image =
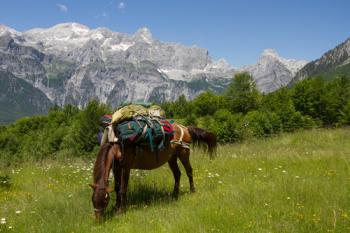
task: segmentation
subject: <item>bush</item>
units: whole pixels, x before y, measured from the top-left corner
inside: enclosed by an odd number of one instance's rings
[[[221,109],[216,112],[213,116],[209,116],[203,117],[199,119],[199,127],[203,127],[216,134],[219,142],[223,142],[226,143],[240,141],[243,137],[243,133],[240,126],[241,118],[242,118],[241,114],[233,114],[226,109]]]
[[[249,135],[257,137],[266,137],[281,132],[282,128],[282,125],[280,120],[277,114],[272,112],[270,113],[266,112],[252,111],[250,112],[244,116],[243,121],[243,125],[245,126],[247,131]]]

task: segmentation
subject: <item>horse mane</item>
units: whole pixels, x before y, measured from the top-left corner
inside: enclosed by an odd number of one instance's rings
[[[216,151],[217,143],[217,139],[215,134],[211,132],[209,132],[203,129],[192,126],[188,126],[187,128],[191,136],[192,142],[196,145],[203,148],[206,148],[208,153],[211,158],[215,155]]]
[[[104,143],[100,148],[94,165],[93,176],[95,185],[102,177],[103,177],[105,172],[106,160],[108,152],[111,147],[111,144],[109,143]]]

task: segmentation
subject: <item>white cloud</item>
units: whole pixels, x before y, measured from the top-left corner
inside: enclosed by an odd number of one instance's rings
[[[56,5],[59,9],[61,12],[66,13],[68,12],[68,7],[62,4],[56,4]]]
[[[124,10],[126,8],[126,4],[124,2],[120,2],[118,5],[118,9],[120,10]]]

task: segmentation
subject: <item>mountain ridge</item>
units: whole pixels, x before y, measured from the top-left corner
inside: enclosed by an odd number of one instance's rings
[[[326,78],[330,78],[335,75],[350,74],[350,37],[343,42],[338,45],[334,48],[327,51],[319,58],[315,60],[310,62],[297,72],[296,76],[291,81],[289,85],[292,85],[299,81],[304,79],[308,77],[320,75],[324,76]]]
[[[176,100],[180,95],[185,95],[186,99],[191,99],[204,91],[222,92],[237,72],[251,72],[258,85],[257,86],[262,92],[271,92],[284,85],[293,73],[293,64],[287,64],[290,60],[282,58],[270,51],[272,59],[266,60],[267,65],[263,70],[257,64],[257,68],[235,69],[224,59],[213,60],[207,49],[194,46],[187,46],[173,42],[163,42],[153,38],[151,31],[147,28],[141,28],[133,34],[114,32],[106,28],[99,28],[91,29],[84,25],[76,23],[62,23],[49,28],[34,28],[23,32],[19,32],[4,25],[0,25],[0,70],[8,72],[32,85],[46,95],[51,102],[60,106],[72,104],[83,108],[90,99],[97,99],[114,107],[126,101],[133,101],[138,100],[159,102]],[[277,76],[284,71],[287,75]],[[268,57],[267,50],[264,57]]]

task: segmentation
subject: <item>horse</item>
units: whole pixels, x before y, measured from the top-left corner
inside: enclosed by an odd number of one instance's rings
[[[195,146],[204,146],[212,159],[215,154],[217,144],[216,135],[203,129],[192,126],[185,127],[179,124],[173,123],[174,133],[172,140],[164,144],[165,148],[156,152],[152,151],[148,145],[123,144],[112,142],[107,142],[101,146],[94,165],[93,174],[93,179],[94,183],[90,185],[93,190],[92,201],[96,220],[101,218],[109,202],[109,195],[113,190],[108,183],[110,171],[112,168],[114,175],[116,198],[115,210],[119,214],[125,212],[126,208],[126,197],[130,172],[131,169],[151,170],[159,167],[167,162],[173,174],[175,181],[173,191],[173,196],[177,199],[179,192],[180,179],[181,173],[176,160],[179,158],[185,169],[189,180],[190,188],[190,192],[195,192],[195,188],[193,180],[192,168],[189,160],[190,152],[190,143],[194,143]]]

